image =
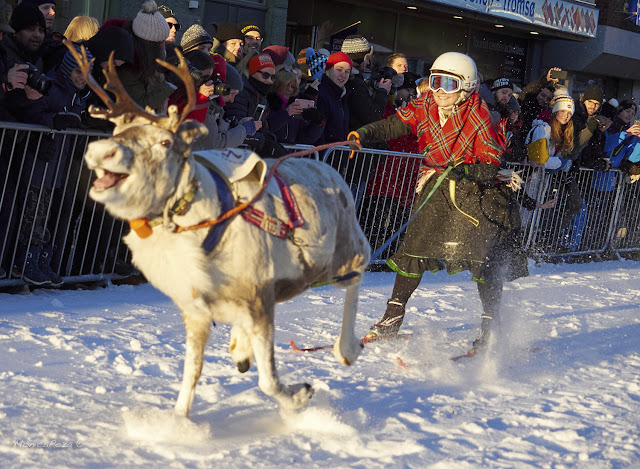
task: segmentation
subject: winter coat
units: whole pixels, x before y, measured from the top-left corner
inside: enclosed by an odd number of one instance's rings
[[[543,138],[547,140],[549,151],[549,159],[544,165],[545,169],[552,171],[569,171],[572,165],[572,160],[564,157],[558,152],[558,148],[551,143],[551,128],[549,124],[543,120],[539,119],[535,119],[532,124],[533,126],[526,138],[525,145]]]
[[[386,90],[380,88],[376,89],[367,84],[361,74],[356,74],[351,76],[345,86],[347,93],[347,100],[349,111],[349,130],[356,130],[365,125],[382,119],[389,98]]]
[[[528,133],[531,128],[532,128],[533,122],[544,109],[536,99],[541,90],[552,83],[547,81],[546,76],[543,76],[525,86],[520,94],[521,116],[523,123],[523,132]]]
[[[130,67],[126,67],[118,70],[118,75],[125,89],[133,101],[143,108],[149,107],[157,112],[163,108],[165,102],[174,91],[174,87],[168,84],[163,78],[159,79],[153,83],[146,85],[141,78],[141,74],[135,71]]]
[[[316,109],[316,115],[313,122],[304,118],[306,114],[313,114],[310,108],[297,116],[290,116],[285,108],[294,101],[294,97],[285,103],[282,98],[274,93],[270,93],[267,97],[269,108],[268,118],[267,121],[269,130],[274,133],[279,143],[298,144],[312,144],[320,138],[325,128],[325,121]]]
[[[238,125],[234,127],[230,127],[229,123],[223,119],[225,110],[219,105],[210,101],[209,111],[205,117],[204,124],[208,130],[208,134],[195,141],[192,150],[220,149],[229,148],[234,148],[242,145],[247,135],[247,129],[242,125]]]
[[[318,102],[317,107],[320,112],[325,118],[325,129],[320,138],[316,141],[316,145],[334,142],[345,141],[349,132],[349,117],[350,113],[348,103],[347,89],[337,85],[325,74],[319,86]]]

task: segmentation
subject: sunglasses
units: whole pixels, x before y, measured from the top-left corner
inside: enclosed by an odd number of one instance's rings
[[[462,80],[459,78],[451,75],[433,74],[429,78],[429,85],[431,90],[435,92],[441,89],[448,94],[457,92],[462,89]]]
[[[168,23],[170,27],[170,29],[172,28],[176,30],[176,32],[180,31],[181,27],[182,26],[178,23]]]
[[[261,71],[260,72],[260,73],[264,80],[270,80],[268,79],[274,80],[276,76],[276,74],[271,74],[267,72]]]

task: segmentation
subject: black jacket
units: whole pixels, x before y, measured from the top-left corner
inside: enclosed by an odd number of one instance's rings
[[[345,141],[349,132],[349,117],[350,113],[348,105],[348,93],[346,88],[342,88],[337,85],[325,74],[319,86],[319,91],[317,108],[325,118],[325,129],[323,134],[316,143],[317,144]]]
[[[349,130],[355,130],[369,123],[377,121],[381,119],[385,110],[388,99],[388,93],[383,89],[374,89],[365,82],[361,74],[358,74],[351,77],[345,85],[348,94],[349,120]]]

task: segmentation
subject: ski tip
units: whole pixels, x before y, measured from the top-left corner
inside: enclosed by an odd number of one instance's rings
[[[398,356],[397,359],[398,364],[401,368],[408,369],[411,367],[408,365]]]
[[[303,350],[297,347],[297,346],[294,342],[292,338],[290,341],[290,345],[293,351],[299,352],[303,352]]]

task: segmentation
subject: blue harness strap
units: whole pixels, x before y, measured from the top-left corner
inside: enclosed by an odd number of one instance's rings
[[[235,204],[235,199],[226,181],[215,171],[207,166],[207,169],[215,182],[217,192],[221,205],[221,213],[225,213],[234,208]],[[211,227],[205,239],[202,244],[202,247],[207,255],[210,254],[220,241],[233,217],[231,217]]]

